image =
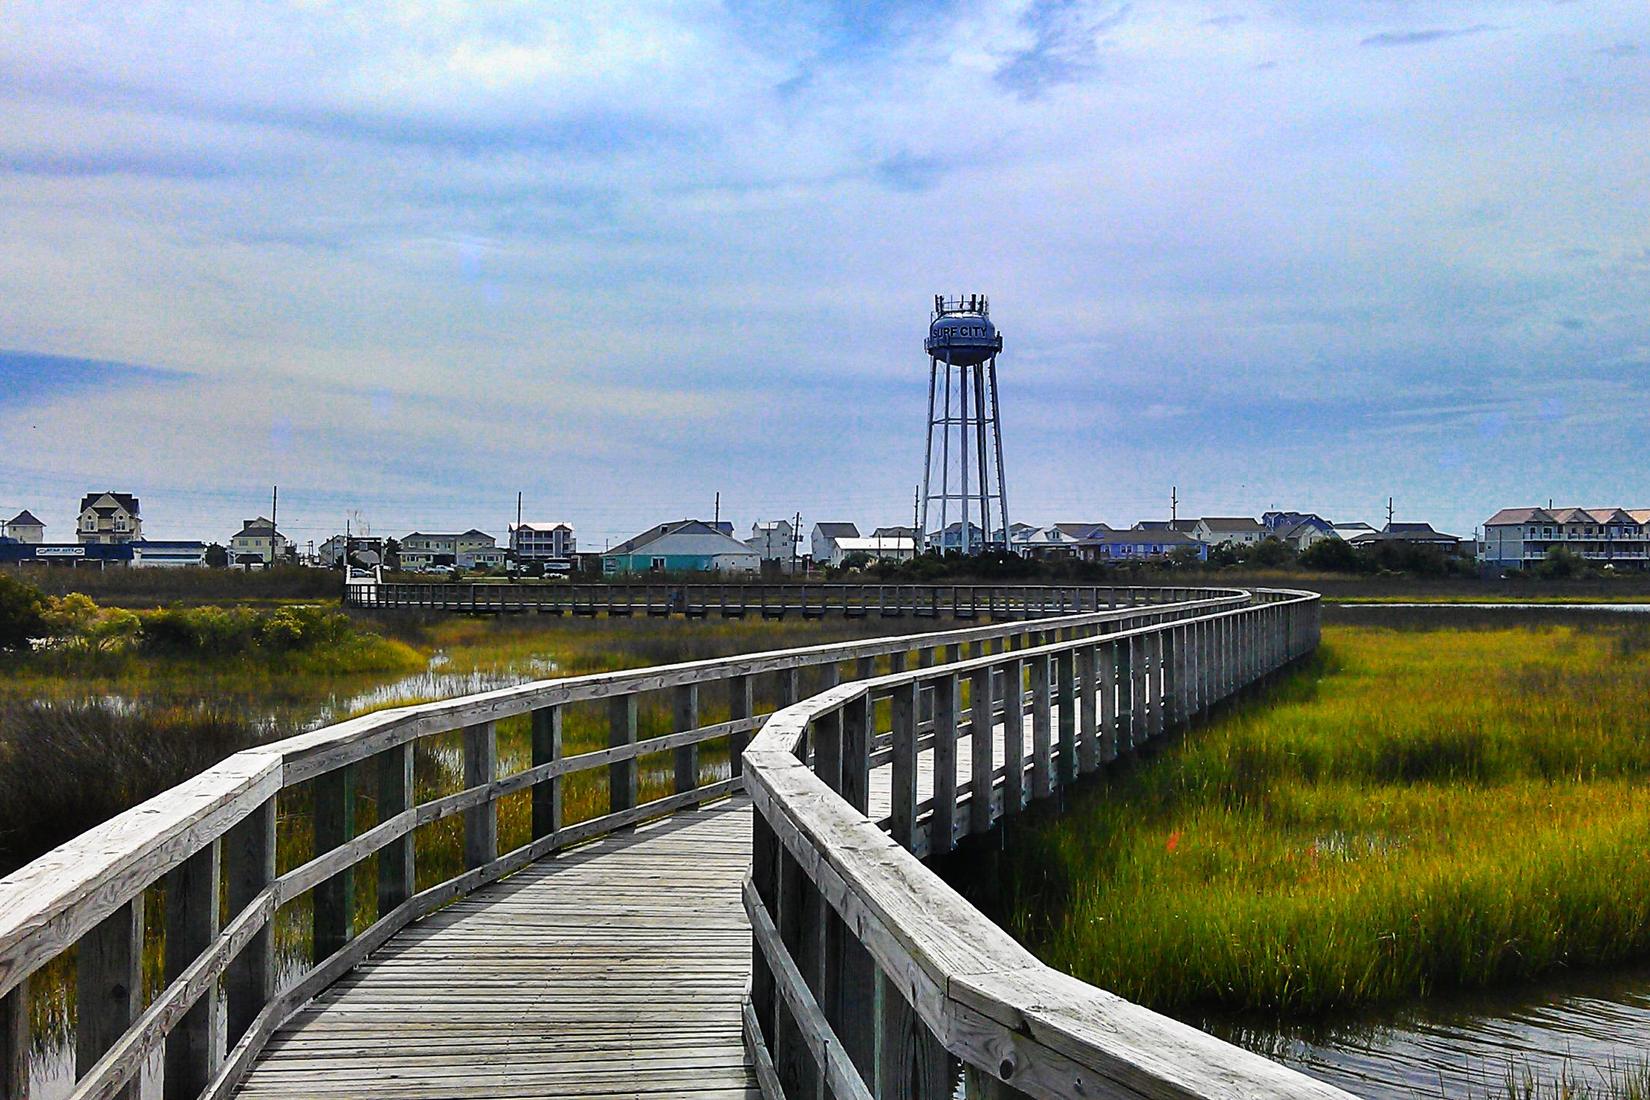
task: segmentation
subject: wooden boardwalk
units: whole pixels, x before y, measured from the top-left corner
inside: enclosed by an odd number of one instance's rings
[[[739,797],[545,859],[410,926],[298,1014],[278,1032],[239,1091],[245,1097],[480,1098],[575,1097],[718,1100],[759,1096],[741,1037],[741,1009],[750,971],[751,935],[740,901],[740,883],[748,868],[752,816],[747,798]]]

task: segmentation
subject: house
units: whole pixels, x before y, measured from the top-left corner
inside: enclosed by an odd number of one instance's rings
[[[141,540],[130,544],[133,554],[131,565],[135,568],[171,568],[204,567],[207,547],[205,543],[197,541],[169,541]]]
[[[1016,524],[1011,527],[1011,550],[1018,555],[1039,559],[1075,557],[1080,539],[1057,525],[1040,528]]]
[[[759,556],[762,562],[779,562],[782,569],[789,570],[797,557],[798,542],[796,529],[789,520],[780,519],[754,523],[748,544]]]
[[[1164,560],[1178,552],[1190,552],[1200,561],[1207,559],[1209,545],[1189,534],[1171,529],[1116,531],[1102,524],[1092,528],[1077,539],[1076,556],[1082,560],[1102,562],[1134,562]]]
[[[886,526],[876,528],[873,532],[871,538],[908,538],[915,541],[917,537],[917,531],[915,527],[903,526]]]
[[[984,528],[972,521],[967,522],[966,545],[962,521],[954,521],[929,537],[929,547],[943,552],[978,553],[987,549]]]
[[[1594,508],[1512,508],[1500,510],[1485,522],[1483,536],[1477,548],[1480,562],[1503,568],[1521,568],[1540,561],[1560,546],[1591,562],[1642,568],[1650,561],[1650,509],[1626,509],[1610,506]]]
[[[1177,519],[1165,521],[1138,521],[1132,529],[1136,531],[1161,531],[1168,530],[1177,531],[1184,534],[1192,534],[1199,520],[1193,519]]]
[[[844,560],[855,555],[863,555],[874,561],[904,561],[913,559],[917,553],[915,539],[908,537],[883,537],[874,535],[869,537],[851,538],[847,537],[834,539],[836,557],[830,561],[816,564],[842,565]]]
[[[517,562],[571,561],[577,553],[575,534],[572,525],[563,521],[527,522],[511,526],[509,530],[509,548]]]
[[[1322,540],[1341,538],[1335,524],[1315,514],[1307,513],[1274,511],[1265,513],[1261,522],[1266,531],[1266,537],[1277,539],[1299,552]],[[1367,525],[1357,524],[1348,527],[1367,529]]]
[[[10,520],[0,525],[0,534],[21,543],[36,545],[44,543],[45,524],[25,508]]]
[[[750,573],[760,570],[761,557],[750,546],[722,532],[717,525],[699,520],[686,519],[658,525],[602,553],[602,572],[607,575],[658,572],[697,572]]]
[[[1284,533],[1293,531],[1304,524],[1309,526],[1327,536],[1333,536],[1335,525],[1314,513],[1305,513],[1294,511],[1267,511],[1261,518],[1261,523],[1269,537],[1282,537]]]
[[[1332,531],[1335,536],[1349,542],[1354,542],[1361,536],[1374,533],[1374,528],[1368,524],[1360,522],[1343,522],[1332,524]]]
[[[132,494],[109,491],[85,494],[82,498],[77,526],[77,541],[82,544],[123,544],[137,541],[142,537],[139,499]]]
[[[337,534],[322,542],[317,549],[317,560],[323,567],[336,568],[346,564],[345,558],[346,550],[355,563],[371,567],[382,563],[384,555],[384,540],[377,537]]]
[[[244,520],[242,530],[230,538],[228,545],[228,561],[231,566],[242,567],[269,567],[279,560],[284,560],[290,552],[290,545],[284,537],[280,536],[271,520],[261,516],[253,519]]]
[[[1246,517],[1204,517],[1197,520],[1190,532],[1191,536],[1211,547],[1226,545],[1241,546],[1251,546],[1259,543],[1266,537],[1267,531],[1258,520]]]
[[[815,524],[811,533],[810,548],[813,562],[822,564],[840,559],[835,543],[838,538],[857,538],[861,536],[855,524],[850,522],[821,522]]]
[[[1436,547],[1448,553],[1456,553],[1460,551],[1462,540],[1456,536],[1438,532],[1427,523],[1406,522],[1402,523],[1390,523],[1379,531],[1367,531],[1358,533],[1348,540],[1355,546],[1369,546],[1374,544],[1395,542]]]
[[[497,547],[495,537],[473,528],[461,533],[434,533],[414,532],[401,539],[399,553],[400,569],[413,570],[452,566],[468,569],[503,567],[506,557],[504,549]]]

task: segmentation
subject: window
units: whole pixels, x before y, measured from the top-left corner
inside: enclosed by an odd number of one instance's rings
[[[658,571],[665,571],[667,564],[666,558],[661,557],[656,557],[651,559],[651,569]]]

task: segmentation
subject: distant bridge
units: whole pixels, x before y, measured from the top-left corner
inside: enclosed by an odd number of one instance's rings
[[[1182,590],[1135,605],[1001,623],[532,683],[452,700],[387,710],[238,754],[0,880],[0,1081],[8,1098],[26,1093],[34,1063],[27,986],[47,966],[73,966],[78,1011],[74,1097],[135,1096],[146,1079],[167,1097],[594,1097],[939,1098],[968,1097],[1336,1097],[1347,1094],[1043,966],[920,863],[1179,728],[1317,646],[1318,597],[1297,591]],[[462,789],[418,802],[412,785],[414,745],[454,732],[462,746]],[[463,861],[448,874],[414,850],[414,829],[460,816]],[[563,717],[593,704],[605,714],[608,747],[575,755],[562,753]],[[314,947],[295,973],[276,966],[275,913],[305,914]],[[164,898],[164,984],[144,997],[145,900]],[[567,821],[563,784],[588,773],[605,779],[606,809],[588,820]],[[531,753],[502,775],[496,723],[530,715]],[[500,807],[513,796],[530,800],[531,829],[519,847],[500,852]],[[277,868],[277,820],[287,836],[313,836],[303,863]],[[640,704],[666,700],[671,732],[639,738]],[[356,829],[358,795],[375,803],[374,824]],[[732,767],[724,777],[705,765],[725,746]],[[642,802],[643,774],[669,780]]]

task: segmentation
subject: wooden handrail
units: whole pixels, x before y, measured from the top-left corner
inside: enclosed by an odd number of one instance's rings
[[[744,743],[763,721],[751,690],[755,676],[779,673],[781,706],[797,702],[796,671],[822,667],[834,683],[847,661],[865,676],[883,656],[899,668],[914,649],[922,662],[941,649],[987,644],[1031,644],[1051,636],[1092,634],[1249,603],[1249,593],[1235,589],[1118,590],[1142,603],[1044,619],[813,646],[530,683],[455,699],[381,711],[241,752],[33,861],[0,881],[0,1079],[5,1095],[19,1094],[30,1063],[28,980],[43,966],[75,948],[79,1016],[74,1098],[135,1096],[143,1066],[159,1047],[166,1046],[166,1096],[224,1096],[230,1093],[275,1029],[295,1010],[412,920],[554,851],[740,790]],[[411,749],[420,739],[463,730],[466,766],[464,789],[418,804],[411,789]],[[411,835],[418,827],[454,814],[465,817],[464,871],[415,893]],[[308,970],[277,990],[272,925],[277,908],[307,893],[312,900],[316,947]],[[276,875],[276,799],[303,782],[312,789],[316,849],[307,861]],[[149,1005],[142,1004],[143,895],[157,883],[165,886],[168,942],[166,985]],[[575,756],[562,753],[559,725],[563,706],[609,699],[612,736],[609,747]],[[561,819],[560,783],[566,776],[599,768],[612,770],[609,812],[571,825]],[[513,775],[498,777],[492,732],[498,720],[532,715],[532,762]],[[530,841],[507,853],[497,852],[496,808],[501,797],[530,790],[535,805]],[[631,782],[639,756],[675,751],[675,789],[667,796],[635,805]],[[674,691],[678,729],[661,737],[636,739],[635,700],[643,694]],[[359,933],[352,931],[354,869],[375,853],[380,867],[376,919]],[[731,777],[703,785],[698,778],[697,746],[723,738],[729,742]],[[356,784],[377,784],[380,821],[357,834],[352,809]],[[699,723],[698,691],[720,684],[728,704],[728,721]],[[912,607],[933,593],[902,585]],[[229,897],[227,918],[219,925],[219,897]],[[226,1029],[230,1050],[211,1039]],[[465,593],[471,607],[487,602]]]
[[[757,812],[745,902],[753,926],[754,968],[745,1031],[765,1096],[831,1096],[894,1095],[929,1100],[952,1097],[959,1069],[968,1075],[970,1096],[1347,1099],[1349,1094],[1045,966],[931,872],[918,856],[951,848],[955,827],[975,832],[1178,725],[1315,648],[1318,636],[1318,597],[1310,593],[1266,590],[1250,605],[864,679],[838,686],[772,714],[745,754],[744,775]],[[890,698],[894,813],[887,830],[866,815],[877,701]],[[926,687],[941,701],[931,728],[935,798],[917,803],[914,763],[922,742],[919,700]],[[959,688],[971,683],[973,779],[966,787],[955,781]],[[1003,714],[1003,760],[998,767],[984,728]],[[1034,742],[1028,756],[1021,739],[1020,709],[1029,701]]]

